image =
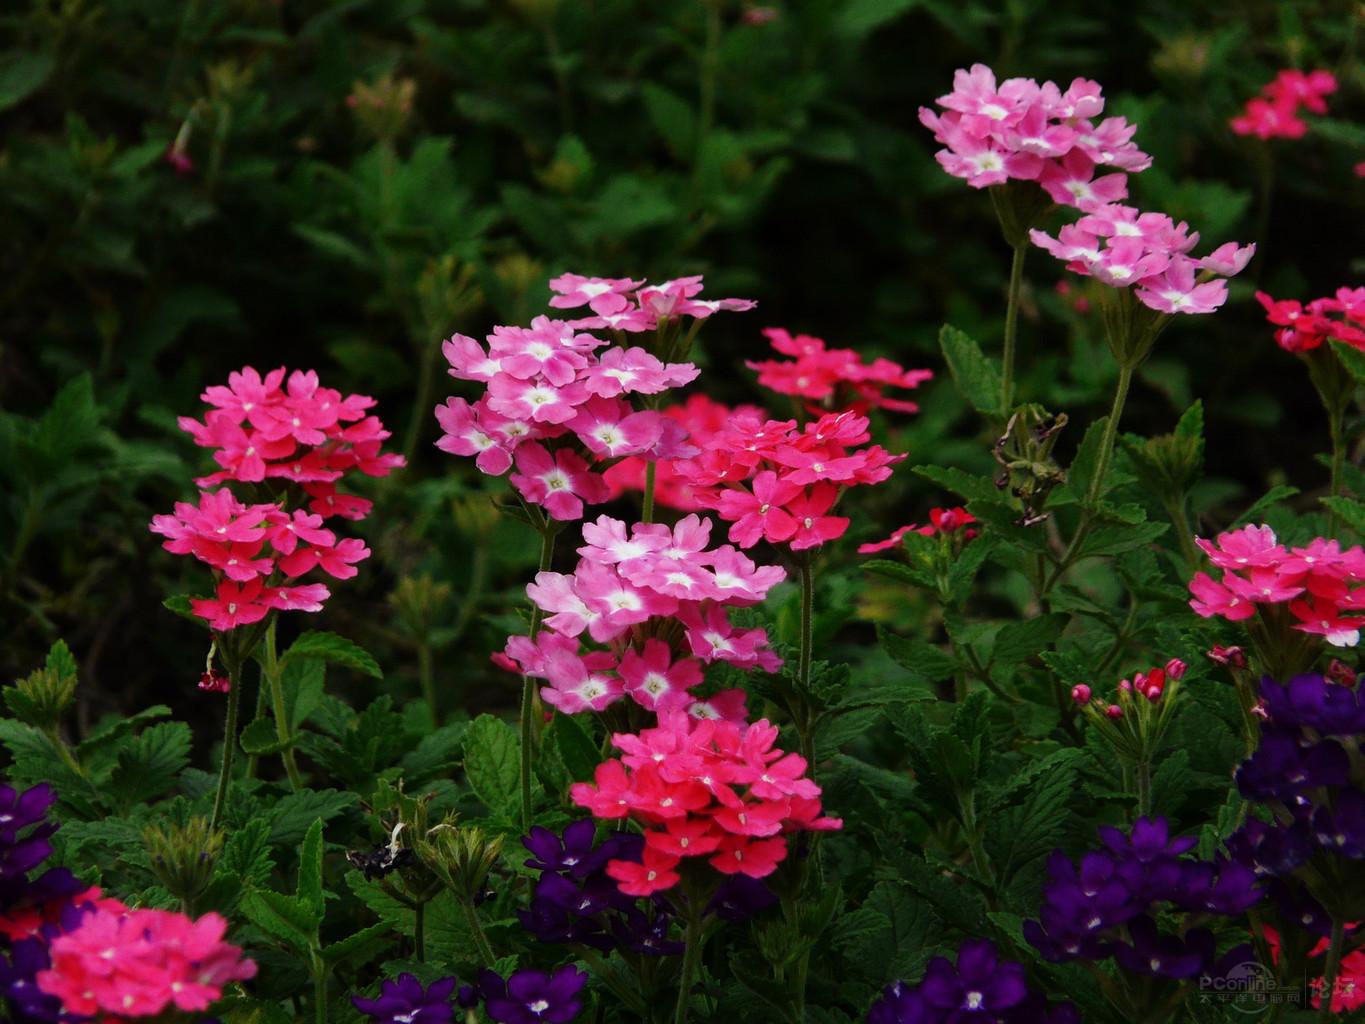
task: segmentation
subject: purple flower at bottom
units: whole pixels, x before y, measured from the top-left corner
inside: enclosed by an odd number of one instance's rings
[[[868,1017],[868,1024],[938,1024],[939,1013],[928,1005],[919,991],[903,982],[897,981],[885,989],[883,997],[871,1007]]]
[[[532,855],[525,863],[527,867],[544,872],[564,872],[581,879],[604,867],[608,858],[593,849],[596,831],[595,820],[589,818],[576,821],[566,827],[561,837],[540,826],[534,826],[521,843]]]
[[[1332,810],[1324,807],[1318,809],[1313,818],[1313,828],[1318,842],[1323,848],[1343,857],[1357,860],[1365,858],[1365,794],[1353,789],[1346,789],[1335,794],[1335,806]]]
[[[1305,746],[1296,729],[1293,733],[1268,729],[1262,732],[1259,748],[1236,771],[1235,780],[1242,795],[1253,800],[1278,799],[1288,804],[1296,794],[1315,787],[1344,785],[1349,778],[1350,760],[1345,750],[1333,739]]]
[[[1120,858],[1135,860],[1140,863],[1150,863],[1164,857],[1174,857],[1189,851],[1198,843],[1194,836],[1170,838],[1168,821],[1164,818],[1139,817],[1133,826],[1130,834],[1126,836],[1118,829],[1108,826],[1099,827],[1098,833],[1102,843]]]
[[[1022,964],[999,960],[996,948],[990,940],[972,939],[963,942],[959,949],[956,967],[945,958],[935,957],[929,961],[920,989],[927,1003],[950,1014],[948,1019],[957,1024],[985,1024],[996,1019],[1000,1014],[1023,1001],[1028,993]]]
[[[730,876],[722,883],[712,900],[708,909],[717,916],[732,923],[743,923],[778,902],[777,896],[760,880],[741,874]]]
[[[450,1024],[455,1017],[451,999],[457,985],[457,978],[450,977],[435,981],[426,989],[413,974],[404,973],[395,981],[385,980],[381,985],[380,995],[374,999],[352,997],[352,1005],[363,1014],[369,1017],[377,1024]]]
[[[76,1019],[64,1013],[60,1000],[39,990],[35,980],[37,973],[51,966],[46,942],[40,939],[26,939],[14,943],[7,958],[0,956],[0,996],[9,1004],[10,1018],[18,1024],[47,1024]]]
[[[490,970],[484,970],[479,976],[479,987],[488,1017],[499,1024],[565,1024],[575,1018],[582,1009],[582,992],[589,977],[572,965],[566,965],[551,973],[529,969],[515,972],[506,981]]]
[[[1190,978],[1200,975],[1213,959],[1215,948],[1214,935],[1207,930],[1198,928],[1190,930],[1183,938],[1160,933],[1150,917],[1140,916],[1127,924],[1132,945],[1120,944],[1115,948],[1114,957],[1120,966],[1135,974],[1173,978]]]

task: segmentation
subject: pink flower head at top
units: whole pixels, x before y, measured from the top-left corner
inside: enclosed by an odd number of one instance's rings
[[[1201,259],[1189,255],[1200,237],[1183,222],[1177,223],[1164,214],[1143,212],[1128,206],[1110,204],[1093,207],[1073,224],[1063,226],[1055,237],[1035,228],[1029,231],[1033,243],[1063,262],[1071,272],[1095,278],[1116,289],[1132,288],[1137,301],[1162,314],[1202,314],[1214,311],[1227,300],[1226,278],[1242,272],[1256,250],[1254,244],[1242,246],[1230,241]]]
[[[515,469],[510,480],[523,500],[541,507],[550,519],[582,519],[585,505],[603,502],[621,489],[605,485],[601,464],[634,460],[642,477],[645,461],[661,462],[694,456],[682,418],[632,404],[635,396],[654,396],[693,381],[698,367],[680,359],[692,335],[681,335],[682,318],[702,320],[720,310],[749,309],[754,303],[740,299],[702,300],[702,278],[686,278],[654,285],[631,279],[604,279],[566,273],[550,281],[553,309],[587,308],[594,315],[570,321],[537,316],[528,328],[499,326],[482,342],[457,333],[442,346],[453,377],[482,384],[485,391],[473,401],[453,396],[434,411],[443,433],[436,446],[452,454],[474,457],[479,471],[496,477]],[[654,331],[648,348],[627,344],[627,334]],[[591,330],[610,330],[617,344],[610,345]]]
[[[880,358],[868,363],[853,349],[830,349],[822,339],[807,335],[792,335],[783,328],[768,328],[763,332],[776,352],[791,357],[787,360],[748,361],[745,365],[759,373],[758,382],[776,392],[805,399],[814,411],[853,409],[858,412],[875,407],[910,413],[918,411],[918,405],[911,401],[886,395],[886,388],[913,389],[934,376],[931,370],[906,370],[891,360]]]
[[[405,462],[401,456],[380,450],[389,433],[379,419],[367,412],[374,400],[360,395],[344,396],[320,385],[316,373],[278,369],[263,376],[249,367],[231,374],[227,385],[207,388],[202,398],[213,407],[202,422],[182,417],[179,424],[201,445],[212,448],[221,470],[197,481],[202,488],[197,503],[177,502],[172,513],[154,516],[149,529],[165,538],[162,547],[173,553],[191,556],[212,570],[215,587],[214,597],[192,599],[191,610],[219,633],[258,622],[275,610],[319,611],[331,592],[324,583],[299,579],[315,570],[336,580],[356,576],[356,564],[370,556],[370,549],[359,538],[341,538],[325,522],[330,518],[362,519],[370,513],[370,501],[338,490],[337,484],[349,472],[382,477]],[[268,480],[285,496],[266,502],[244,502],[224,483],[249,488]]]
[[[736,416],[712,440],[709,450],[700,458],[680,465],[677,470],[692,483],[697,501],[730,523],[729,539],[746,550],[762,540],[789,545],[794,551],[814,548],[842,536],[849,526],[849,518],[830,514],[843,491],[852,486],[878,483],[890,477],[892,467],[906,456],[892,454],[877,445],[865,445],[870,438],[867,418],[854,412],[829,413],[799,429],[793,421],[765,420],[758,416]]]
[[[573,802],[606,821],[630,817],[644,828],[645,848],[641,863],[612,860],[606,868],[623,893],[641,898],[670,888],[679,882],[678,868],[685,858],[704,858],[721,874],[768,877],[788,855],[787,835],[800,830],[839,830],[842,821],[822,815],[819,787],[807,777],[806,759],[775,747],[778,730],[764,719],[751,724],[715,719],[698,720],[682,712],[661,712],[658,726],[636,734],[618,733],[611,738],[622,757],[599,764],[593,783],[575,783],[569,791]]]
[[[702,683],[704,666],[721,660],[737,667],[775,671],[782,663],[770,649],[764,629],[736,629],[730,624],[727,608],[758,604],[787,575],[780,567],[759,565],[729,545],[710,548],[711,522],[692,513],[671,527],[660,524],[628,524],[604,515],[585,525],[579,563],[571,575],[542,571],[526,591],[545,615],[544,626],[534,640],[521,635],[509,638],[505,652],[507,663],[527,676],[546,680],[540,696],[549,705],[567,714],[601,710],[626,697],[654,712],[678,710],[701,716],[729,703],[690,692]],[[743,718],[742,694],[733,712]]]
[[[1265,310],[1268,322],[1277,327],[1274,337],[1282,349],[1295,354],[1310,352],[1332,339],[1365,351],[1365,288],[1341,287],[1333,296],[1320,298],[1304,303],[1294,300],[1277,300],[1266,293],[1258,291],[1255,296]]]
[[[1355,615],[1365,609],[1365,594],[1359,586],[1365,578],[1365,552],[1358,546],[1343,550],[1336,541],[1319,538],[1301,547],[1284,547],[1269,526],[1250,526],[1220,534],[1213,542],[1197,537],[1196,541],[1222,578],[1201,571],[1190,580],[1191,608],[1202,617],[1242,621],[1261,615],[1263,619],[1275,611],[1274,606],[1286,606],[1295,631],[1320,636],[1332,646],[1349,647],[1357,645],[1362,620]]]
[[[118,906],[102,906],[87,913],[78,926],[53,939],[49,948],[51,967],[36,974],[39,989],[60,999],[66,1012],[81,1016],[112,1014],[117,1019],[156,1016],[169,1009],[192,1013],[202,1012],[220,998],[227,984],[252,978],[256,972],[255,962],[241,958],[241,948],[223,941],[228,922],[212,913],[195,920],[178,913],[146,909],[131,910]]]
[[[1230,128],[1237,135],[1254,136],[1262,140],[1303,138],[1309,125],[1298,115],[1304,110],[1318,114],[1326,113],[1326,97],[1337,90],[1338,84],[1334,74],[1325,70],[1306,72],[1286,68],[1262,89],[1260,96],[1248,100],[1242,112],[1229,121]]]
[[[1092,81],[1076,78],[1064,92],[1056,83],[1016,77],[998,83],[991,68],[978,64],[955,72],[952,92],[937,99],[943,113],[920,107],[919,118],[943,147],[935,156],[946,172],[980,189],[1012,180],[1037,181],[1057,202],[1085,209],[1126,197],[1126,172],[1139,172],[1149,166],[1152,160],[1131,141],[1136,129],[1119,116],[1098,120],[1106,104],[1099,84]]]

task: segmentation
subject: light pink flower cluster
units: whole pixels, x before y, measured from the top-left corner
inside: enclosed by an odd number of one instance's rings
[[[783,328],[768,328],[763,332],[776,352],[793,358],[789,360],[748,361],[745,365],[759,373],[758,383],[779,393],[806,399],[815,411],[851,409],[860,413],[874,407],[909,413],[917,412],[919,407],[912,401],[886,396],[886,388],[914,389],[934,376],[931,370],[907,370],[889,359],[878,358],[867,364],[853,349],[828,348],[822,339],[802,334],[794,336]]]
[[[1360,585],[1365,579],[1365,550],[1358,546],[1342,550],[1337,541],[1319,538],[1302,547],[1284,548],[1269,525],[1251,526],[1219,534],[1214,543],[1199,537],[1196,542],[1223,575],[1219,581],[1200,571],[1190,580],[1191,608],[1202,617],[1242,621],[1274,612],[1278,606],[1286,606],[1298,631],[1324,637],[1332,646],[1349,647],[1358,644],[1362,619],[1350,615],[1365,610],[1365,592]]]
[[[225,631],[262,620],[271,610],[319,611],[331,592],[323,583],[296,584],[292,582],[317,568],[336,580],[355,576],[357,563],[372,554],[361,539],[339,537],[323,523],[330,517],[361,520],[371,511],[371,501],[338,491],[337,484],[349,471],[380,477],[405,463],[402,456],[382,451],[382,442],[390,436],[378,417],[366,413],[374,399],[323,388],[313,371],[293,371],[286,384],[284,367],[262,376],[250,366],[229,375],[229,385],[208,387],[202,398],[213,407],[202,422],[183,416],[179,424],[202,446],[213,448],[220,470],[196,481],[202,489],[197,503],[177,502],[173,513],[153,517],[150,529],[166,538],[162,546],[171,553],[192,555],[214,571],[215,597],[191,600],[192,610],[215,630]],[[263,502],[243,501],[227,487],[210,488],[232,482],[273,498]]]
[[[1286,351],[1297,353],[1312,351],[1328,340],[1337,340],[1365,351],[1365,288],[1342,288],[1338,289],[1334,296],[1318,298],[1305,303],[1294,300],[1277,300],[1266,293],[1258,291],[1255,296],[1266,311],[1268,321],[1280,328],[1275,333],[1276,342]]]
[[[760,566],[729,545],[708,550],[712,521],[692,514],[671,527],[660,524],[628,524],[604,515],[584,526],[580,560],[572,575],[541,571],[526,592],[547,617],[537,637],[512,636],[499,662],[528,676],[547,680],[541,699],[564,713],[600,711],[626,696],[653,712],[686,711],[694,717],[745,720],[744,693],[736,690],[701,699],[689,692],[703,680],[703,665],[719,661],[742,667],[775,671],[780,665],[763,629],[736,629],[730,624],[727,608],[757,604],[786,576],[782,567]],[[584,636],[602,647],[583,651]]]
[[[1302,71],[1287,69],[1279,72],[1274,80],[1264,86],[1259,97],[1252,98],[1246,104],[1243,112],[1229,121],[1230,128],[1235,134],[1244,136],[1253,135],[1263,140],[1275,138],[1298,139],[1306,134],[1309,125],[1298,115],[1304,109],[1317,114],[1327,113],[1325,97],[1335,92],[1338,86],[1335,76],[1326,70]]]
[[[683,317],[702,319],[721,309],[751,309],[748,299],[701,300],[701,277],[685,278],[653,286],[626,279],[599,279],[567,274],[553,280],[551,306],[567,309],[587,304],[594,316],[571,321],[537,317],[529,327],[496,327],[484,345],[457,333],[442,346],[454,377],[484,383],[487,390],[474,404],[455,396],[435,410],[443,435],[436,445],[451,454],[475,456],[479,470],[492,476],[507,473],[521,497],[557,520],[581,519],[586,505],[607,501],[609,488],[590,463],[641,455],[653,460],[684,458],[695,453],[678,421],[653,410],[635,410],[627,395],[656,395],[694,380],[699,370],[689,362],[667,362],[642,347],[610,346],[587,329],[610,329],[622,340],[627,332],[656,331],[660,338]]]
[[[257,483],[269,480],[299,485],[308,498],[311,510],[322,517],[338,516],[359,521],[369,514],[371,502],[337,492],[336,484],[349,470],[380,478],[405,463],[401,455],[381,451],[382,444],[390,435],[378,417],[367,414],[375,399],[357,394],[342,396],[338,391],[320,386],[317,372],[297,370],[287,375],[284,367],[268,372],[264,378],[251,366],[229,374],[228,385],[208,387],[201,398],[213,407],[202,422],[182,416],[178,424],[201,446],[213,449],[220,470],[195,482],[204,488],[227,482]]]
[[[766,420],[760,415],[735,415],[698,456],[675,467],[692,486],[695,499],[730,523],[729,539],[742,548],[750,548],[762,540],[789,545],[794,551],[814,548],[845,534],[850,519],[830,514],[836,501],[847,487],[881,482],[891,475],[892,467],[906,456],[894,455],[878,445],[865,445],[870,438],[868,417],[853,412],[829,413],[798,428],[795,421]]]
[[[658,726],[636,734],[616,733],[611,740],[624,756],[599,764],[593,783],[575,783],[570,790],[571,799],[601,820],[617,820],[629,817],[644,825],[645,845],[641,862],[609,861],[606,871],[626,894],[643,897],[674,887],[681,879],[677,869],[685,858],[704,857],[721,874],[762,878],[772,873],[787,856],[787,833],[806,830],[840,830],[843,821],[823,816],[819,787],[806,776],[807,764],[802,756],[775,748],[779,730],[764,719],[747,726],[728,721],[694,721],[682,712],[661,713]]]
[[[1013,78],[998,84],[991,68],[980,64],[955,71],[953,91],[937,100],[944,113],[920,107],[919,118],[944,148],[935,155],[944,170],[978,188],[1002,184],[1011,179],[1037,182],[1056,202],[1086,210],[1127,197],[1126,172],[1137,172],[1149,167],[1152,159],[1132,142],[1136,128],[1121,117],[1098,119],[1106,106],[1099,83],[1078,78],[1064,91],[1051,81],[1040,84],[1033,79]]]
[[[36,974],[39,989],[58,998],[67,1012],[84,1017],[106,1012],[118,1019],[156,1016],[169,1009],[200,1013],[221,997],[225,985],[252,978],[256,972],[255,962],[241,957],[241,948],[223,941],[228,922],[216,913],[193,920],[180,913],[146,909],[132,910],[105,899],[73,929],[53,939],[50,946],[51,967]]]
[[[736,416],[763,417],[763,409],[753,405],[727,406],[702,393],[693,393],[682,403],[663,408],[662,413],[682,426],[694,448],[700,451],[708,450],[730,420]],[[679,462],[687,460],[661,459],[656,462],[655,497],[657,505],[685,512],[700,511],[705,507],[697,501],[691,485],[677,468]],[[627,491],[642,491],[645,487],[647,459],[632,456],[622,459],[607,469],[604,474],[612,500]]]
[[[1227,300],[1226,278],[1241,273],[1256,250],[1254,244],[1242,246],[1230,241],[1198,260],[1189,254],[1200,238],[1185,222],[1175,223],[1170,217],[1121,205],[1111,205],[1094,208],[1073,224],[1063,226],[1055,238],[1035,228],[1029,232],[1033,242],[1067,264],[1067,269],[1084,276],[1091,276],[1115,288],[1133,287],[1136,298],[1149,308],[1162,313],[1200,314],[1213,312]]]

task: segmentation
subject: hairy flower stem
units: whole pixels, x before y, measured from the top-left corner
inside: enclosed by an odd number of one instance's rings
[[[1008,419],[1013,403],[1015,357],[1019,308],[1023,281],[1023,269],[1028,247],[1026,243],[1014,245],[1013,251],[1007,301],[1002,360],[1002,413]]]
[[[1118,380],[1109,416],[1106,423],[1095,467],[1087,491],[1078,527],[1061,559],[1043,587],[1043,596],[1050,592],[1078,555],[1082,544],[1089,532],[1113,455],[1119,423],[1127,400],[1135,366],[1126,362],[1120,363]]]
[[[319,952],[315,949],[313,953],[313,962],[312,969],[314,984],[314,1000],[315,1024],[327,1024],[328,1016],[327,996],[328,980],[328,970]]]
[[[1151,765],[1149,761],[1142,760],[1137,762],[1134,767],[1135,793],[1138,817],[1148,817],[1151,813]]]
[[[526,675],[523,679],[523,687],[520,714],[520,768],[521,814],[523,831],[529,830],[532,816],[531,808],[532,748],[533,744],[536,689],[533,678]],[[538,572],[548,572],[552,561],[557,528],[542,517],[540,522],[542,541]],[[540,629],[541,612],[538,606],[533,606],[529,634],[534,641]]]
[[[800,554],[798,563],[801,585],[800,642],[798,668],[798,683],[803,696],[809,688],[811,669],[813,638],[814,577],[811,555],[807,552]]]
[[[699,971],[704,940],[702,927],[705,910],[696,900],[689,900],[688,913],[685,935],[685,948],[679,981],[679,992],[673,1024],[687,1024],[691,992]]]
[[[425,901],[415,903],[414,909],[414,959],[420,963],[426,960],[425,938]]]
[[[487,938],[473,901],[464,897],[459,900],[464,912],[467,923],[479,957],[483,966],[491,969],[497,959]]]
[[[1200,564],[1200,554],[1194,542],[1194,535],[1186,508],[1186,498],[1182,495],[1177,498],[1168,498],[1162,502],[1176,532],[1181,551],[1188,567],[1192,570]]]
[[[1345,922],[1338,917],[1333,916],[1331,933],[1322,983],[1318,1016],[1320,1021],[1329,1021],[1333,1015],[1332,1006],[1343,951]]]
[[[224,744],[218,785],[210,821],[210,832],[217,830],[221,822],[228,790],[235,748],[237,744],[238,717],[241,693],[241,676],[239,664],[235,661],[227,662],[225,658],[225,664],[228,670],[229,686],[224,734]]]
[[[1345,409],[1339,406],[1335,408],[1329,408],[1329,425],[1332,448],[1332,456],[1330,476],[1330,497],[1335,498],[1341,496],[1344,469],[1346,457],[1346,446],[1344,425]],[[1327,532],[1329,537],[1335,535],[1338,525],[1338,516],[1335,509],[1329,509],[1329,516]]]
[[[653,522],[654,518],[657,465],[656,460],[650,459],[646,464],[642,511],[642,522],[648,524]]]
[[[293,739],[284,699],[283,682],[277,655],[276,642],[276,618],[272,616],[262,649],[263,670],[269,685],[278,741],[284,746],[282,756],[292,791],[297,792],[303,788],[303,781],[292,749],[289,745]]]

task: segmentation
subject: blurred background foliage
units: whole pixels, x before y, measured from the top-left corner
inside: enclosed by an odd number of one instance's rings
[[[175,426],[176,414],[200,414],[199,391],[244,364],[315,367],[330,386],[373,394],[411,468],[374,487],[379,509],[365,525],[378,557],[328,605],[324,623],[378,652],[399,694],[432,672],[448,709],[511,705],[514,686],[485,660],[512,628],[531,554],[524,527],[499,520],[486,495],[502,486],[434,450],[433,404],[457,388],[445,375],[438,343],[456,329],[477,335],[544,311],[547,278],[565,270],[610,276],[708,275],[708,293],[757,298],[758,313],[720,317],[704,332],[705,390],[726,401],[763,400],[742,361],[761,352],[760,327],[776,324],[940,371],[935,335],[944,319],[998,345],[1008,259],[985,196],[942,174],[915,111],[949,89],[953,68],[984,60],[1003,75],[1098,78],[1157,166],[1132,180],[1135,204],[1190,220],[1211,244],[1256,240],[1262,251],[1222,312],[1173,327],[1145,369],[1125,429],[1166,434],[1195,397],[1204,398],[1210,445],[1200,513],[1217,527],[1276,482],[1321,489],[1326,429],[1306,374],[1276,347],[1250,294],[1258,286],[1305,299],[1360,280],[1365,183],[1351,168],[1365,158],[1364,6],[1346,1],[1091,4],[1080,0],[378,0],[37,0],[6,5],[0,28],[0,669],[8,679],[28,670],[59,634],[80,656],[90,714],[142,706],[193,685],[207,644],[203,631],[161,609],[162,598],[192,585],[186,560],[162,556],[146,520],[189,494],[205,460]],[[1061,267],[1035,251],[1021,337],[1021,397],[1089,418],[1107,403],[1110,369],[1079,278],[1060,295]],[[1342,87],[1303,141],[1265,144],[1233,137],[1226,122],[1281,67],[1333,69]],[[886,424],[887,439],[918,461],[988,467],[990,450],[943,375],[921,391],[923,412]],[[905,471],[858,512],[858,537],[880,536],[948,498]],[[871,631],[852,625],[842,637],[855,660]],[[853,566],[824,583],[852,601]],[[906,620],[915,608],[873,609]]]

